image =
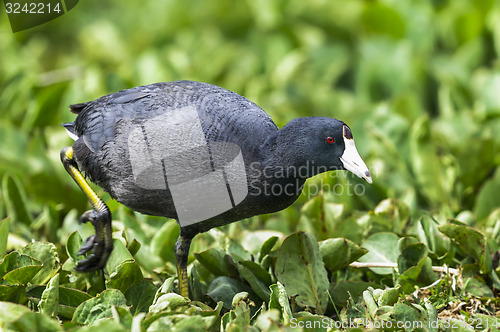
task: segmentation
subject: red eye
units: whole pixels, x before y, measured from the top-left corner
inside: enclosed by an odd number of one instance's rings
[[[335,143],[333,142],[335,141],[333,137],[327,137],[327,142],[331,144],[331,143]]]

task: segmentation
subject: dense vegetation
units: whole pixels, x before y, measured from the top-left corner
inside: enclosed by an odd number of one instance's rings
[[[29,331],[88,330],[138,331],[177,330],[292,330],[296,328],[384,327],[401,321],[408,330],[419,330],[418,321],[431,332],[457,327],[464,331],[500,328],[498,253],[500,237],[500,60],[500,3],[494,0],[374,1],[279,0],[217,1],[146,1],[126,2],[116,1],[82,1],[66,15],[36,28],[13,34],[3,11],[0,22],[0,258],[0,326],[12,330]],[[59,162],[59,150],[71,142],[60,124],[75,119],[66,106],[137,85],[184,79],[209,82],[242,94],[266,110],[279,126],[298,116],[327,116],[341,119],[351,126],[358,150],[372,172],[374,182],[371,186],[345,172],[329,173],[312,178],[298,202],[282,212],[238,222],[195,237],[190,258],[192,302],[176,295],[174,244],[179,231],[175,221],[141,215],[128,210],[100,191],[113,212],[115,249],[104,273],[80,274],[73,270],[81,242],[94,231],[91,226],[78,224],[78,218],[90,206]]]

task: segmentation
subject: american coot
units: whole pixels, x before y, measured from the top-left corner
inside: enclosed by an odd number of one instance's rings
[[[370,173],[358,153],[349,127],[340,120],[322,117],[308,117],[295,119],[279,129],[265,112],[254,103],[235,93],[210,84],[188,81],[177,81],[140,86],[105,96],[93,101],[70,106],[72,112],[78,115],[74,123],[63,124],[76,143],[61,150],[61,159],[66,169],[87,196],[93,208],[82,216],[82,221],[94,224],[96,233],[87,240],[80,250],[79,255],[91,251],[90,255],[77,263],[76,270],[91,271],[103,268],[113,248],[110,210],[89,185],[79,169],[83,170],[91,181],[97,184],[118,201],[132,209],[147,214],[175,218],[182,229],[175,247],[180,294],[188,298],[187,259],[192,238],[197,234],[212,228],[257,215],[279,211],[291,205],[299,196],[307,178],[331,170],[348,170],[371,183]]]

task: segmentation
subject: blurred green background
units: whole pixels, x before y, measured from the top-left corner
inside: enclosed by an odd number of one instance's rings
[[[119,90],[161,81],[194,80],[218,85],[247,97],[267,111],[280,128],[296,116],[326,116],[341,119],[351,127],[359,152],[372,172],[372,186],[347,172],[332,172],[311,178],[298,202],[276,214],[254,217],[195,237],[189,258],[191,298],[208,304],[218,328],[223,301],[226,327],[246,302],[232,303],[234,294],[249,291],[257,307],[283,305],[274,322],[281,327],[293,313],[298,317],[306,310],[343,320],[368,316],[370,288],[394,287],[393,319],[403,312],[424,304],[414,316],[404,314],[407,320],[429,320],[432,315],[453,316],[456,309],[473,316],[478,306],[466,304],[474,296],[483,300],[483,316],[498,316],[500,214],[500,1],[496,0],[306,0],[211,0],[111,1],[82,1],[64,16],[32,29],[13,34],[4,10],[0,11],[0,253],[2,319],[14,311],[22,313],[17,305],[6,306],[4,300],[35,308],[57,329],[59,322],[45,316],[63,317],[66,328],[94,322],[73,314],[93,307],[105,292],[122,295],[121,306],[134,305],[132,315],[149,311],[156,295],[174,291],[175,263],[174,246],[179,230],[175,222],[131,212],[97,188],[113,213],[115,247],[104,273],[75,273],[74,268],[81,240],[94,233],[91,225],[78,225],[78,217],[91,206],[59,162],[59,151],[72,143],[61,124],[75,120],[67,105],[89,101]],[[312,305],[298,301],[297,293],[321,285],[323,300]],[[309,274],[323,278],[310,286],[300,265],[305,256],[317,263]],[[352,261],[397,264],[398,269],[348,267]],[[315,251],[310,256],[296,250],[305,238]],[[454,274],[432,272],[432,266],[460,267]],[[179,309],[193,316],[193,326],[207,330],[198,320],[198,310]],[[262,310],[260,316],[267,325],[273,312]],[[153,321],[150,311],[144,330]],[[297,270],[282,262],[296,262]],[[37,266],[26,255],[40,260]],[[123,318],[130,314],[122,307]],[[250,325],[249,315],[242,326]],[[422,296],[431,298],[429,306]]]
[[[306,227],[300,224],[298,209],[320,188],[340,184],[339,190],[326,193],[341,210],[339,216],[348,217],[358,210],[369,211],[385,198],[396,198],[405,202],[413,215],[426,211],[444,218],[456,218],[478,227],[500,204],[499,146],[500,142],[500,4],[495,0],[373,1],[292,0],[202,1],[150,1],[135,2],[111,1],[83,1],[62,17],[43,25],[14,35],[11,31],[5,11],[0,14],[0,174],[3,195],[20,195],[29,207],[21,212],[8,200],[0,199],[0,219],[13,210],[19,222],[24,212],[29,220],[47,213],[60,222],[70,209],[75,208],[81,213],[88,208],[86,200],[60,164],[59,150],[72,142],[59,124],[75,120],[68,108],[69,104],[88,101],[119,90],[159,81],[192,80],[207,82],[232,90],[255,102],[270,114],[279,127],[299,116],[328,116],[340,119],[351,125],[359,152],[373,173],[374,185],[365,185],[362,181],[344,173],[319,176],[308,182],[316,187],[308,189],[297,204],[277,215],[261,218],[253,227],[289,232]],[[348,185],[358,185],[358,194],[348,194]],[[350,237],[347,230],[335,235]]]

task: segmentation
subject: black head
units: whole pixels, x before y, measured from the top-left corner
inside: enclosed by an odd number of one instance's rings
[[[372,182],[370,172],[356,150],[352,133],[349,127],[343,122],[336,119],[321,117],[309,117],[294,119],[281,129],[281,137],[278,144],[287,150],[280,149],[287,155],[288,164],[303,170],[302,175],[307,170],[306,177],[310,177],[323,172],[334,170],[348,170],[370,183]]]

